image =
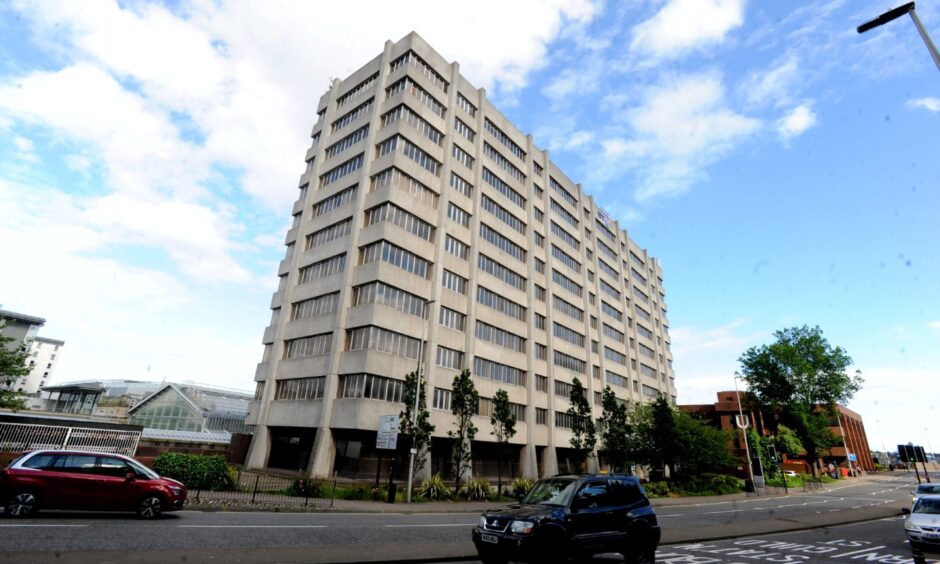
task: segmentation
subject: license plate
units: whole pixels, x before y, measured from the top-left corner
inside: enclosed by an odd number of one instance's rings
[[[929,539],[940,539],[940,533],[925,533],[924,532],[923,537]]]
[[[499,540],[498,536],[486,534],[481,534],[481,540],[484,542],[498,544]]]

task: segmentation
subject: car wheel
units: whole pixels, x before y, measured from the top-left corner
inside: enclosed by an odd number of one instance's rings
[[[567,541],[567,537],[562,530],[547,530],[537,538],[535,554],[535,558],[531,562],[572,562],[571,551]]]
[[[33,515],[37,510],[37,499],[34,494],[27,492],[22,492],[12,496],[8,501],[5,507],[5,514],[12,518],[21,518]]]
[[[158,518],[162,512],[163,500],[157,496],[147,496],[140,501],[137,510],[137,515],[142,519],[148,520]]]
[[[914,564],[926,564],[926,558],[922,556],[914,556],[913,559]]]

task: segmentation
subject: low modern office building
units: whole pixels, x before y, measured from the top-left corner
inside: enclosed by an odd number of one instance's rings
[[[820,453],[819,467],[825,469],[830,464],[855,471],[874,471],[874,462],[865,431],[862,416],[842,405],[836,405],[836,416],[831,422],[830,430],[835,437],[845,437],[843,446],[838,446]],[[770,415],[748,409],[747,392],[722,391],[717,393],[717,401],[713,404],[679,405],[679,409],[710,423],[714,428],[729,431],[739,429],[735,420],[743,413],[749,427],[755,429],[762,436],[772,436],[774,432],[773,419]],[[810,462],[803,457],[782,455],[783,468],[803,473],[811,473]],[[746,462],[745,447],[742,435],[737,433],[730,448],[737,457]],[[739,398],[744,404],[739,404]]]
[[[597,418],[603,386],[610,385],[622,401],[640,403],[663,395],[676,403],[662,267],[541,150],[460,73],[459,65],[445,60],[413,32],[396,43],[387,42],[383,52],[344,80],[335,79],[317,103],[317,118],[289,229],[269,326],[263,333],[264,354],[256,372],[257,390],[246,423],[256,426],[247,464],[253,468],[280,468],[315,475],[374,477],[392,457],[375,449],[379,417],[402,412],[403,381],[423,356],[428,409],[435,429],[430,462],[423,470],[448,473],[451,383],[461,369],[469,369],[480,396],[477,440],[472,444],[474,475],[495,476],[495,449],[489,421],[494,393],[506,389],[518,421],[511,472],[533,478],[566,470],[571,460],[569,394],[575,377],[585,385]]]

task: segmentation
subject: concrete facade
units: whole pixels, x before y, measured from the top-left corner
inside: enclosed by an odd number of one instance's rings
[[[4,325],[0,331],[5,336],[14,339],[6,345],[11,349],[20,347],[26,344],[29,348],[29,361],[30,373],[11,382],[8,387],[29,396],[35,396],[41,387],[49,383],[59,356],[60,348],[64,345],[63,341],[56,340],[38,336],[39,329],[45,324],[46,320],[38,317],[0,310],[0,320]]]
[[[251,468],[280,467],[312,475],[357,474],[346,466],[366,458],[383,460],[374,448],[379,416],[400,414],[403,377],[415,369],[422,348],[428,408],[437,431],[427,472],[444,466],[443,443],[453,424],[448,394],[458,369],[470,368],[481,400],[474,451],[474,473],[490,474],[481,464],[490,442],[489,401],[499,389],[506,389],[519,421],[515,438],[518,474],[533,478],[556,473],[569,445],[567,388],[576,377],[584,384],[600,418],[600,393],[608,382],[622,400],[639,403],[664,395],[676,401],[661,266],[542,151],[459,73],[459,65],[445,60],[413,32],[396,43],[387,42],[383,53],[344,80],[335,79],[320,100],[292,225],[286,236],[287,253],[279,268],[280,285],[271,300],[272,318],[262,337],[266,352],[256,370],[257,391],[246,422],[256,427],[246,464]]]

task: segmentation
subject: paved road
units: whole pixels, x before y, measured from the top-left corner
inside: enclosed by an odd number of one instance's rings
[[[0,520],[0,560],[37,561],[45,559],[75,562],[203,562],[321,562],[380,561],[464,557],[475,555],[468,531],[479,519],[475,513],[268,513],[184,511],[170,514],[155,522],[140,522],[130,515],[57,512],[40,513],[36,518],[23,521]],[[771,498],[761,497],[711,503],[690,503],[685,500],[661,501],[657,510],[662,524],[666,543],[747,535],[797,528],[817,527],[838,522],[895,515],[910,500],[911,477],[896,475],[837,483],[828,491]]]

